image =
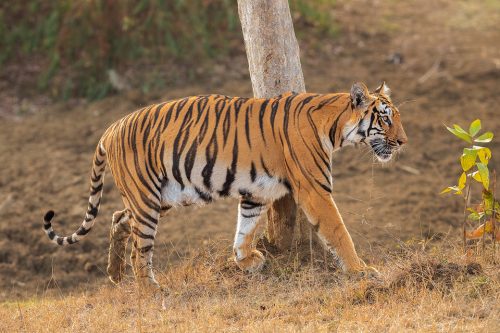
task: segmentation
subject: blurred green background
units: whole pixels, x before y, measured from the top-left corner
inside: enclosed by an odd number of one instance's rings
[[[73,97],[84,97],[90,99],[98,99],[113,93],[126,83],[146,92],[155,89],[163,89],[167,83],[180,77],[175,70],[158,75],[156,66],[168,65],[172,68],[182,67],[186,69],[183,81],[196,78],[196,68],[225,59],[236,53],[245,52],[237,9],[237,0],[51,0],[24,0],[20,1],[1,1],[0,6],[0,67],[18,62],[36,64],[29,89],[41,92],[54,99],[67,99]],[[330,11],[334,1],[324,0],[290,0],[295,26],[307,26],[308,34],[334,35],[336,31]],[[123,74],[132,71],[137,71],[128,82],[118,82]]]

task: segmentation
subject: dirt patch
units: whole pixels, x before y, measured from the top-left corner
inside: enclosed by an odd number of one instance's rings
[[[400,106],[403,122],[410,141],[406,151],[387,167],[374,164],[370,153],[354,149],[345,149],[334,156],[334,197],[361,254],[369,262],[383,265],[383,254],[398,247],[403,242],[428,238],[438,234],[443,238],[459,237],[461,203],[458,198],[441,198],[438,194],[441,189],[455,181],[459,174],[456,167],[461,143],[453,139],[443,128],[443,123],[466,123],[481,117],[486,128],[500,136],[500,120],[496,106],[500,101],[497,89],[500,83],[500,50],[496,47],[500,32],[488,25],[498,21],[498,12],[487,6],[470,6],[460,1],[388,2],[355,1],[336,5],[338,21],[343,30],[337,40],[322,41],[319,48],[308,42],[301,52],[308,92],[347,91],[354,81],[364,81],[373,89],[384,79],[392,89],[394,99]],[[73,232],[82,221],[88,197],[88,180],[92,154],[100,136],[109,124],[136,109],[144,101],[117,96],[91,104],[81,101],[46,106],[34,115],[0,120],[0,283],[0,299],[10,297],[30,297],[37,293],[54,293],[91,288],[107,282],[106,272],[109,222],[113,212],[122,209],[120,197],[108,175],[105,182],[102,208],[93,233],[77,246],[58,249],[48,242],[42,230],[42,216],[49,209],[56,210],[55,229],[62,234]],[[186,257],[191,249],[210,240],[225,244],[229,258],[236,217],[236,201],[227,200],[199,209],[177,209],[160,223],[155,251],[155,265],[160,271]],[[234,62],[196,85],[171,89],[162,94],[161,100],[204,93],[250,96],[252,92],[248,75],[231,76],[232,67],[247,68],[245,57],[235,57]],[[436,277],[454,270],[449,266],[438,268],[431,265]],[[490,147],[494,156],[500,154],[500,141],[496,140]],[[476,25],[470,25],[470,17],[480,19]],[[499,171],[498,158],[491,163]],[[313,256],[312,261],[322,257],[321,252]]]

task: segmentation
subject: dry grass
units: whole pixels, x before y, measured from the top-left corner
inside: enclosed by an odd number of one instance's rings
[[[159,280],[170,289],[170,294],[163,300],[149,296],[141,297],[138,289],[131,279],[119,287],[104,287],[95,293],[76,294],[58,298],[44,298],[6,302],[0,305],[0,331],[22,331],[35,332],[72,331],[108,332],[125,331],[207,331],[211,332],[254,331],[263,332],[306,331],[323,332],[338,331],[359,332],[442,331],[493,332],[498,328],[500,287],[499,282],[500,268],[490,261],[478,257],[475,263],[466,263],[455,250],[436,248],[430,253],[403,251],[380,264],[385,278],[383,282],[349,279],[334,271],[332,266],[320,259],[315,259],[313,265],[305,256],[271,256],[263,272],[253,276],[240,273],[227,258],[228,250],[217,245],[207,245],[204,249],[166,272],[158,273]]]

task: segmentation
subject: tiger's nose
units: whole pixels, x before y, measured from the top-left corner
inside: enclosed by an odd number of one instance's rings
[[[408,139],[407,141],[407,138],[400,138],[396,140],[398,141],[397,142],[399,146],[401,146],[407,143]]]

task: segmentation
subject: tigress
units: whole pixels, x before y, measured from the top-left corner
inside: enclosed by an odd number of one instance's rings
[[[380,161],[385,162],[408,141],[397,109],[391,101],[390,91],[384,83],[371,94],[363,83],[354,83],[349,93],[316,94],[312,93],[287,93],[270,99],[230,97],[221,95],[205,95],[189,97],[149,106],[128,115],[111,125],[100,139],[94,154],[88,207],[83,223],[71,236],[61,237],[54,233],[51,222],[55,212],[49,210],[44,217],[44,229],[50,240],[59,245],[73,244],[82,239],[92,228],[100,206],[105,168],[108,164],[126,208],[113,214],[108,272],[112,281],[116,283],[122,279],[125,262],[124,255],[129,235],[134,239],[131,260],[136,279],[141,285],[160,288],[152,272],[152,258],[155,236],[160,218],[172,207],[209,203],[219,198],[231,196],[239,199],[237,224],[233,247],[236,264],[245,271],[257,271],[263,266],[265,258],[252,244],[262,216],[273,202],[289,193],[305,213],[324,245],[336,258],[345,272],[378,273],[375,268],[367,266],[359,257],[332,196],[331,156],[333,152],[347,145],[362,144],[369,146]]]

